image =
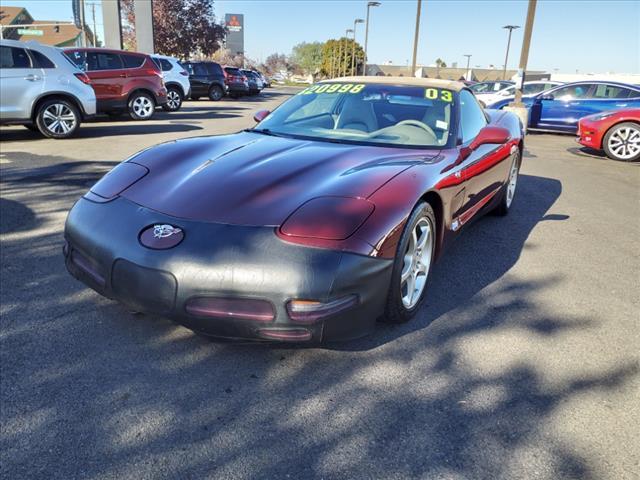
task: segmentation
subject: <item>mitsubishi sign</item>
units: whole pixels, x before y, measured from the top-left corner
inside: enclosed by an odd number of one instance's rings
[[[244,14],[225,14],[225,25],[227,29],[226,42],[226,48],[234,55],[244,55]]]

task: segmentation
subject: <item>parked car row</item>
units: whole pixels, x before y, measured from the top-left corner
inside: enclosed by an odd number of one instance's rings
[[[478,99],[483,106],[489,105],[498,101],[506,99],[512,100],[515,95],[515,91],[516,87],[515,83],[507,82],[511,84],[499,91],[482,91],[475,94]],[[543,81],[534,81],[524,82],[522,89],[523,96],[530,96],[549,89],[563,84],[563,82],[545,80]],[[504,84],[506,82],[496,82]],[[476,87],[475,85],[470,88]]]
[[[66,138],[74,134],[82,122],[98,114],[114,116],[126,113],[135,120],[149,120],[154,114],[156,107],[172,112],[180,109],[184,99],[190,98],[196,100],[204,96],[216,102],[226,95],[233,97],[259,94],[266,84],[262,75],[254,71],[222,66],[214,62],[180,62],[173,57],[99,48],[71,48],[61,49],[31,41],[0,40],[0,77],[2,84],[0,91],[0,122],[4,124],[22,124],[51,138]]]
[[[529,116],[528,129],[532,130],[558,132],[576,134],[579,120],[590,115],[601,114],[624,109],[640,109],[640,87],[635,85],[604,81],[582,81],[560,85],[533,95],[524,96],[522,101],[529,109]],[[512,101],[514,97],[507,97],[487,105],[487,109],[502,109]]]
[[[523,93],[522,101],[529,109],[528,130],[567,133],[577,133],[577,142],[589,148],[602,151],[610,158],[622,161],[640,161],[640,86],[606,81],[585,81],[569,83],[563,83],[546,80],[525,82],[522,89]],[[496,81],[477,83],[469,87],[483,106],[488,109],[502,109],[514,100],[516,84],[509,81],[503,89],[505,82]]]

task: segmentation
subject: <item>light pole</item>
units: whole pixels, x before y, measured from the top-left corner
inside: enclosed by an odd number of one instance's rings
[[[522,106],[522,87],[526,77],[526,71],[528,60],[529,51],[537,2],[537,0],[529,0],[523,41],[519,65],[519,69],[522,73],[522,80],[517,84],[514,99],[515,106]]]
[[[370,1],[367,5],[367,11],[365,27],[365,34],[364,55],[363,76],[367,75],[366,69],[367,59],[368,37],[369,27],[369,23],[370,7],[377,7],[381,5],[381,3],[376,1]]]
[[[356,35],[356,27],[358,23],[364,23],[364,19],[355,19],[354,21],[353,36],[352,53],[351,70],[351,74],[355,76],[355,49],[356,39],[355,41]]]
[[[346,35],[345,35],[348,42],[350,32],[351,33],[355,33],[353,29],[347,29],[346,31]],[[345,60],[344,64],[343,73],[343,77],[346,76],[347,67],[347,63]],[[345,52],[348,56],[347,50],[348,46],[348,44],[345,44]]]
[[[515,29],[517,29],[521,27],[517,25],[507,25],[502,27],[503,29],[507,29],[509,30],[507,47],[503,72],[503,80],[507,79],[506,78],[506,73],[508,57],[509,53],[510,43],[512,32]]]
[[[465,76],[467,81],[470,80],[469,75],[470,71],[469,73],[470,58],[473,56],[470,54],[464,54],[463,56],[467,57],[467,63],[466,72]]]
[[[417,7],[415,28],[414,41],[412,63],[412,67],[411,76],[415,76],[417,56],[418,41],[419,35],[419,29],[421,10],[421,0],[417,0]]]

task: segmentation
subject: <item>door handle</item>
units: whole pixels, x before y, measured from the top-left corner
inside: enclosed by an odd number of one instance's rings
[[[615,104],[616,107],[627,107],[628,104],[624,103],[620,104]]]
[[[118,75],[120,76],[118,77],[122,78],[126,78],[127,76],[127,75],[123,73]]]
[[[37,75],[31,74],[24,77],[25,80],[30,81],[36,81],[40,80],[41,77]]]

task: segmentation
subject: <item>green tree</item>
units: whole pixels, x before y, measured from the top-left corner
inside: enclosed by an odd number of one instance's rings
[[[311,43],[303,42],[294,46],[290,57],[290,63],[299,66],[303,73],[308,74],[315,74],[318,69],[319,71],[323,58],[323,43],[319,42],[313,42]]]
[[[343,37],[336,40],[332,39],[325,42],[322,51],[321,73],[327,77],[337,77],[361,74],[364,60],[364,50],[356,41],[355,46],[355,65],[352,69],[352,57],[354,50],[354,40]]]
[[[213,11],[213,0],[153,0],[154,42],[156,52],[184,59],[190,58],[194,53],[207,57],[219,49],[225,34],[225,28],[217,23]],[[125,49],[136,50],[135,33],[135,13],[133,0],[120,0],[121,12],[123,23],[123,43]]]
[[[437,67],[440,68],[446,68],[447,66],[447,65],[441,58],[437,58],[435,62]]]

